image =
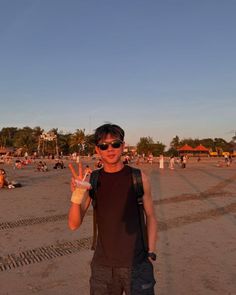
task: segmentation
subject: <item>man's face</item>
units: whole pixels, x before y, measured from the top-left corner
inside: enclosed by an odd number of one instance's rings
[[[124,144],[123,142],[122,144],[120,139],[109,134],[106,137],[101,140],[98,144],[108,143],[108,148],[105,150],[102,149],[102,147],[96,146],[96,151],[101,158],[105,165],[106,164],[115,164],[119,162],[120,162],[122,153],[124,148]],[[110,143],[114,143],[114,146],[119,145],[118,143],[119,141],[120,145],[117,149],[117,147],[113,147]]]

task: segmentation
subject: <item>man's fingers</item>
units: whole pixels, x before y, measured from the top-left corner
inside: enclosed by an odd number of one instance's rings
[[[72,164],[71,163],[68,165],[71,171],[73,177],[76,179],[78,178],[78,176]]]
[[[81,162],[79,162],[78,165],[78,176],[81,181],[83,178],[83,167]]]
[[[68,165],[71,171],[72,175],[74,179],[82,180],[83,178],[83,166],[81,162],[77,165],[78,167],[78,172],[76,172],[76,171],[72,163],[71,163]]]

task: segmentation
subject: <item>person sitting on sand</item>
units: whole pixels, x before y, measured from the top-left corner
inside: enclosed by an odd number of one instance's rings
[[[44,172],[48,171],[48,168],[46,162],[41,163],[43,164],[42,171]]]
[[[0,189],[3,188],[7,188],[11,189],[12,188],[21,187],[21,184],[14,181],[10,181],[7,179],[6,172],[4,169],[0,169]]]
[[[21,160],[17,159],[15,162],[15,164],[14,168],[17,169],[21,169],[22,168],[22,164]]]
[[[64,164],[62,160],[57,160],[57,161],[54,166],[53,168],[56,169],[60,169],[58,168],[64,169],[65,168]]]
[[[6,173],[4,169],[0,169],[0,188],[3,188],[8,186],[8,183],[6,177]]]
[[[37,164],[36,169],[36,170],[40,172],[44,172],[48,171],[48,168],[46,162],[39,161]]]
[[[36,169],[37,171],[41,171],[42,167],[42,161],[39,161],[36,165]]]

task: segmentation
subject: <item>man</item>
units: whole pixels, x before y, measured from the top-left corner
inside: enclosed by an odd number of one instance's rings
[[[151,194],[150,184],[146,176],[142,172],[142,178],[144,191],[143,202],[146,219],[148,239],[148,254],[143,245],[142,233],[136,195],[133,185],[132,176],[132,169],[129,165],[124,165],[121,158],[124,147],[124,131],[119,126],[112,124],[106,124],[97,128],[95,132],[95,148],[103,163],[103,167],[100,171],[97,185],[96,200],[96,210],[98,230],[97,244],[91,266],[92,274],[90,280],[90,295],[121,295],[124,291],[126,295],[138,295],[140,294],[153,295],[155,282],[153,274],[153,270],[152,259],[155,260],[155,254],[157,235],[157,226]],[[86,191],[78,198],[74,198],[72,193],[72,202],[69,214],[69,225],[70,229],[75,230],[81,225],[84,216],[91,202],[88,191]]]

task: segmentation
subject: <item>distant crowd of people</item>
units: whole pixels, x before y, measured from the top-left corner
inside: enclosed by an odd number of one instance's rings
[[[123,164],[127,165],[132,164],[138,165],[143,164],[158,164],[159,169],[163,169],[168,168],[172,171],[178,167],[184,169],[186,168],[188,160],[188,155],[180,155],[178,158],[173,155],[169,157],[165,157],[162,154],[158,157],[154,157],[152,153],[150,153],[146,156],[145,154],[136,156],[130,155],[123,155]],[[61,157],[50,156],[47,160],[43,159],[38,161],[35,157],[26,156],[22,158],[16,158],[13,163],[13,159],[9,160],[9,157],[0,157],[0,164],[7,164],[11,163],[13,165],[13,169],[21,169],[30,164],[34,164],[35,171],[41,172],[45,172],[49,171],[48,164],[54,161],[52,168],[56,170],[66,168],[65,164]],[[4,169],[0,169],[0,188],[12,188],[22,186],[18,183],[13,181],[9,181],[6,176],[6,172]],[[217,161],[216,164],[217,167],[229,167],[232,165],[233,159],[231,155],[226,154],[224,157]],[[92,160],[95,160],[92,168],[88,165],[86,165],[86,169],[87,175],[91,174],[93,169],[98,169],[103,167],[103,161],[99,158],[95,158],[91,157]],[[75,161],[78,165],[81,160],[81,156],[75,153],[69,159]],[[196,159],[197,163],[203,160],[199,155]]]
[[[38,161],[40,162],[36,163],[36,171],[43,172],[47,172],[48,171],[48,167],[45,161]]]
[[[158,164],[160,169],[164,169],[166,165],[169,169],[174,170],[175,168],[175,164],[176,164],[182,168],[186,168],[187,158],[187,156],[185,155],[181,155],[180,157],[176,157],[173,155],[172,155],[169,157],[164,157],[164,155],[162,154],[158,157],[154,158],[153,154],[150,154],[147,156],[146,157],[144,153],[142,156],[137,156],[135,162],[136,165],[145,164],[143,163],[151,164],[151,166],[154,162]],[[125,162],[128,164],[130,162],[130,158],[129,156],[129,161],[126,160],[127,155],[125,158]]]

